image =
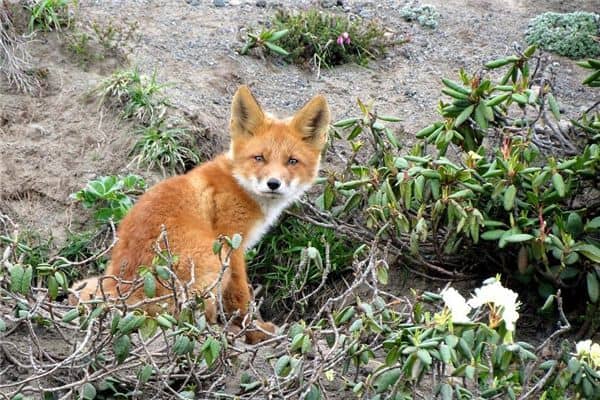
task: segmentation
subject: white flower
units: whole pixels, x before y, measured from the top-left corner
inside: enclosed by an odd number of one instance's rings
[[[468,315],[471,310],[471,308],[467,303],[465,299],[456,289],[450,287],[445,289],[441,293],[442,298],[446,306],[450,310],[452,321],[455,323],[467,323],[471,321]]]
[[[492,312],[490,316],[491,325],[494,327],[500,323],[500,320],[504,321],[507,330],[513,332],[515,329],[515,324],[519,317],[518,310],[520,304],[517,299],[519,295],[515,292],[502,286],[498,279],[487,279],[481,288],[475,289],[475,295],[467,303],[470,307],[478,308],[485,304],[489,305]]]
[[[590,357],[592,365],[592,366],[598,370],[600,370],[600,344],[596,343],[593,343],[590,349]]]
[[[576,354],[578,357],[587,356],[591,353],[592,340],[588,339],[588,340],[579,341],[576,345]]]

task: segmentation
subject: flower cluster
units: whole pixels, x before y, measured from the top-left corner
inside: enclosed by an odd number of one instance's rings
[[[576,344],[576,355],[580,360],[587,361],[591,367],[595,369],[600,371],[600,344],[596,343],[592,343],[592,340],[587,340],[581,341]]]
[[[337,44],[341,46],[348,45],[351,43],[351,40],[349,35],[348,32],[343,32],[342,34],[338,36],[337,40]]]
[[[516,322],[519,317],[518,309],[521,303],[517,300],[518,295],[513,291],[502,286],[502,285],[497,277],[486,280],[481,288],[477,288],[472,298],[467,301],[455,288],[447,288],[442,291],[441,295],[446,307],[450,311],[452,323],[469,323],[473,320],[468,316],[472,309],[478,309],[485,305],[489,306],[489,327],[496,328],[503,322],[506,329],[509,333],[514,332]]]

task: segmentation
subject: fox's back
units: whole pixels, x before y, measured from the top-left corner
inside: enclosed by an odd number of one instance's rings
[[[155,185],[142,196],[122,221],[118,230],[118,241],[113,251],[111,263],[106,273],[132,280],[137,274],[138,265],[150,265],[155,255],[156,244],[164,227],[170,248],[175,255],[193,255],[206,250],[205,247],[198,249],[197,244],[215,240],[218,235],[247,234],[249,224],[261,217],[260,207],[239,186],[230,172],[230,163],[223,155],[196,168],[186,174],[169,178]],[[164,248],[164,241],[160,245]]]

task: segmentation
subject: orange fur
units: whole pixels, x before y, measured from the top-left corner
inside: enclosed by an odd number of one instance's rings
[[[243,246],[231,254],[230,267],[223,276],[222,287],[224,311],[229,315],[239,310],[241,315],[237,322],[240,326],[252,297],[248,281],[243,251],[253,245],[275,220],[284,208],[308,188],[316,176],[330,118],[327,104],[323,96],[316,96],[291,119],[281,120],[265,115],[247,87],[243,86],[236,92],[232,105],[230,151],[197,167],[185,175],[177,176],[165,180],[146,191],[118,227],[118,240],[103,279],[89,278],[72,286],[81,301],[100,296],[101,291],[109,297],[115,298],[128,292],[131,285],[119,280],[132,281],[138,277],[139,266],[150,266],[155,255],[153,246],[161,233],[161,225],[165,226],[171,251],[180,258],[173,271],[183,283],[192,281],[192,265],[195,269],[192,290],[200,294],[218,278],[222,265],[212,250],[213,241],[220,235],[231,236],[238,232],[243,238]],[[133,304],[143,301],[145,296],[143,290],[137,288],[126,301]],[[246,341],[253,342],[264,339],[265,334],[259,331],[247,332]],[[216,322],[215,305],[211,304],[207,309],[207,315],[212,322]],[[274,324],[258,321],[258,325],[264,330],[274,332]],[[169,290],[158,282],[156,296],[169,294]],[[159,305],[144,306],[148,313],[158,313]]]

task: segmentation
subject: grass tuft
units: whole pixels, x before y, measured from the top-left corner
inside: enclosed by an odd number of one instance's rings
[[[322,67],[329,68],[338,65],[354,62],[364,66],[371,60],[382,56],[391,42],[386,38],[384,28],[374,21],[367,21],[360,18],[352,19],[344,15],[325,13],[315,9],[306,11],[298,12],[278,11],[271,20],[272,29],[265,29],[259,34],[249,34],[247,43],[241,54],[244,54],[250,47],[262,47],[265,51],[282,56],[296,64],[312,64],[318,69]]]
[[[142,74],[137,66],[131,69],[118,71],[99,85],[94,91],[101,99],[102,104],[108,104],[122,109],[122,115],[124,119],[136,119],[142,123],[148,125],[152,121],[160,119],[165,112],[165,108],[169,103],[162,93],[166,85],[157,83],[156,72],[149,76]]]
[[[190,167],[194,166],[200,162],[200,157],[197,151],[194,147],[194,141],[192,136],[185,128],[177,127],[171,127],[167,121],[162,120],[157,123],[140,129],[137,133],[139,138],[134,147],[132,152],[136,154],[134,160],[139,166],[143,165],[149,168],[159,167],[164,175],[167,170],[172,171],[183,172]]]

